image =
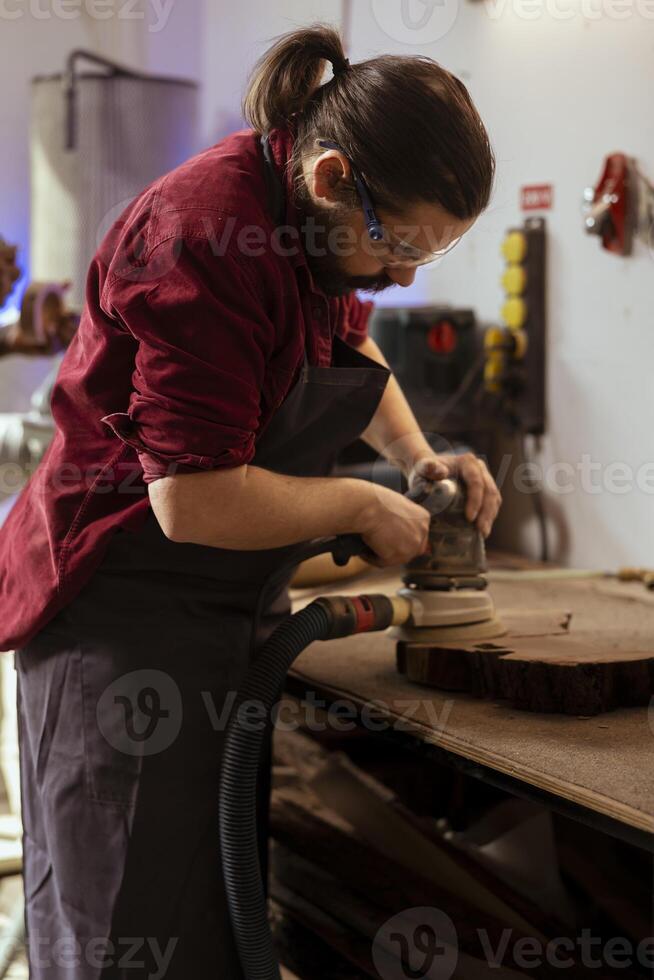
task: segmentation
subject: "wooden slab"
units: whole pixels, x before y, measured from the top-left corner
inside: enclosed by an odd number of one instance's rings
[[[647,706],[654,693],[654,631],[638,634],[612,630],[567,632],[563,630],[540,632],[536,615],[531,636],[518,634],[510,630],[507,636],[498,640],[479,643],[451,643],[425,646],[413,643],[398,643],[398,668],[410,681],[450,691],[466,691],[478,697],[509,700],[515,707],[525,710],[592,716],[623,706]]]

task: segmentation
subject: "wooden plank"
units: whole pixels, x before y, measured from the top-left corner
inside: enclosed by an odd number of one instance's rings
[[[298,920],[303,925],[317,934],[329,948],[333,950],[355,967],[366,976],[376,979],[377,975],[370,954],[370,944],[342,923],[297,892],[290,889],[276,878],[273,878],[271,884],[271,894],[276,903]]]
[[[307,904],[315,906],[317,915],[325,915],[331,921],[332,941],[335,934],[335,923],[347,924],[372,939],[383,922],[405,910],[428,908],[445,910],[455,925],[460,956],[480,967],[488,948],[501,949],[506,926],[491,916],[483,917],[472,907],[428,880],[395,863],[391,855],[381,858],[364,839],[351,836],[302,805],[302,797],[296,794],[293,800],[284,792],[273,804],[273,826],[275,839],[284,841],[282,860],[291,860],[286,866],[279,863],[280,851],[272,863],[276,876],[281,875],[281,884]],[[554,979],[554,972],[545,966],[520,975]],[[507,970],[504,974],[495,967],[487,976],[515,975]],[[376,921],[372,905],[365,905],[364,898],[377,904]],[[513,932],[511,941],[518,942],[522,934]],[[571,980],[579,975],[573,967],[569,972]],[[297,853],[311,856],[310,862],[298,857]],[[313,876],[306,870],[312,866],[317,870]],[[349,947],[338,944],[341,954]]]
[[[385,922],[402,918],[405,926],[422,909],[442,910],[454,926],[462,978],[516,976],[514,954],[520,947],[523,934],[518,930],[507,930],[505,923],[479,909],[418,871],[397,862],[396,855],[378,851],[368,839],[349,832],[339,823],[334,823],[325,807],[317,810],[311,797],[305,792],[284,790],[274,794],[272,810],[273,850],[273,892],[279,900],[279,887],[285,889],[287,907],[335,949],[365,969],[369,964],[360,954],[367,948],[354,938],[362,935],[372,942]],[[561,970],[543,961],[532,969],[521,967],[517,975],[554,980]],[[569,930],[539,914],[546,940],[571,934]],[[587,975],[586,967],[577,961],[565,970],[571,980]],[[499,964],[490,969],[484,961],[489,949],[503,950]],[[603,968],[595,971],[598,980],[608,980],[609,975]],[[625,972],[625,980],[632,980],[634,973]]]
[[[399,958],[400,945],[396,941],[390,941],[382,928],[386,918],[367,904],[344,891],[337,880],[330,875],[319,871],[309,862],[285,849],[278,857],[278,870],[282,878],[273,882],[273,892],[292,911],[300,911],[306,921],[318,924],[322,931],[329,922],[331,934],[342,947],[345,932],[336,930],[335,923],[341,923],[350,930],[346,949],[335,948],[348,953],[348,958],[375,980],[379,980],[380,974],[369,953],[374,947],[382,955],[385,966],[390,967],[389,976],[415,976],[409,957],[405,960]],[[447,949],[453,968],[451,973],[445,967],[444,975],[465,980],[515,980],[524,975],[542,980],[555,980],[555,970],[541,967],[517,972],[513,969],[492,965],[477,957],[471,957],[460,948],[457,931],[453,930],[454,945]],[[420,925],[419,910],[408,908],[398,913],[411,936],[412,929]],[[439,971],[432,968],[432,975],[438,976]],[[368,954],[364,960],[363,951]]]
[[[622,631],[578,631],[570,635],[540,634],[535,621],[532,634],[519,635],[511,631],[503,638],[475,643],[453,642],[427,645],[414,642],[398,643],[398,667],[411,682],[450,691],[466,691],[477,697],[506,700],[523,710],[590,716],[600,714],[622,706],[647,706],[654,695],[654,627],[650,633],[627,635]]]
[[[323,940],[317,931],[307,924],[307,915],[300,909],[286,907],[283,903],[272,899],[270,905],[273,934],[276,951],[284,969],[301,980],[316,980],[322,976],[331,980],[366,980],[366,975],[351,964],[331,946]]]
[[[563,923],[521,894],[491,869],[480,866],[478,861],[435,830],[432,821],[419,817],[401,801],[398,795],[355,764],[342,752],[327,751],[314,740],[298,732],[280,731],[275,735],[274,756],[289,770],[297,770],[297,781],[288,794],[283,789],[275,793],[275,805],[289,816],[283,800],[290,800],[317,817],[308,836],[304,840],[302,827],[296,832],[301,843],[298,853],[314,855],[316,836],[336,842],[333,859],[339,867],[342,863],[338,848],[355,833],[384,856],[385,868],[391,860],[402,868],[402,880],[417,881],[418,894],[407,900],[415,906],[427,899],[429,884],[448,891],[448,904],[459,899],[469,906],[457,918],[472,922],[479,907],[492,910],[499,932],[508,923],[520,926],[527,922],[529,935],[557,934],[566,930]],[[356,880],[365,881],[383,905],[388,873],[374,877],[375,885],[370,885],[374,866],[361,866],[351,851],[347,868],[356,868]],[[398,899],[395,884],[386,907],[396,907]],[[534,805],[521,804],[533,813]],[[471,955],[479,955],[479,950],[471,949]],[[329,859],[324,868],[332,870]],[[509,909],[508,920],[502,913]]]
[[[328,805],[349,822],[363,838],[371,841],[379,850],[415,872],[420,872],[431,881],[440,883],[445,890],[463,900],[485,915],[490,915],[525,934],[545,938],[534,921],[528,921],[505,896],[497,881],[490,881],[491,876],[445,842],[428,839],[390,792],[370,777],[365,777],[344,757],[330,759],[311,781],[310,786],[319,795],[324,805]]]

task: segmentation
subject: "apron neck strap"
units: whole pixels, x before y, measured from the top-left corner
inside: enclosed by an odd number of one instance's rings
[[[286,192],[279,175],[268,136],[262,136],[260,141],[262,146],[268,208],[273,218],[274,225],[278,227],[283,224],[286,214]],[[308,340],[305,336],[303,367],[309,367],[310,363],[307,348]]]
[[[263,155],[268,207],[272,215],[276,227],[280,226],[284,222],[286,201],[286,194],[277,170],[268,136],[261,136]]]

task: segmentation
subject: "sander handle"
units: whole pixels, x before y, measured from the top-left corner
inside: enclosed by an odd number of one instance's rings
[[[325,550],[330,551],[335,564],[341,567],[346,565],[352,557],[358,556],[364,558],[375,558],[374,553],[367,547],[360,534],[344,534],[325,541]],[[409,500],[421,506],[432,494],[435,483],[419,478],[415,483],[404,495]]]

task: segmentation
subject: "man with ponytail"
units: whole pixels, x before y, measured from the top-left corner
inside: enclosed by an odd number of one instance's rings
[[[226,718],[254,650],[288,609],[285,590],[270,593],[259,623],[254,614],[266,583],[304,541],[344,533],[359,533],[379,565],[399,565],[427,548],[428,513],[389,488],[330,475],[336,455],[359,436],[405,472],[436,480],[458,474],[468,485],[468,516],[488,535],[501,500],[485,464],[474,457],[435,454],[366,328],[371,306],[355,293],[411,285],[421,266],[439,259],[465,235],[489,201],[495,164],[486,131],[463,84],[429,58],[385,56],[350,64],[337,31],[317,25],[280,38],[255,69],[243,105],[250,128],[224,139],[149,186],[128,206],[106,236],[90,266],[80,327],[64,359],[51,399],[56,437],[0,532],[0,649],[17,649],[27,920],[32,980],[90,980],[101,976],[126,976],[134,963],[142,976],[239,978],[241,974],[223,889],[218,840],[217,789]]]

